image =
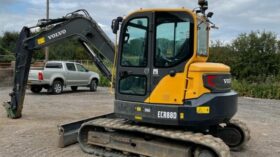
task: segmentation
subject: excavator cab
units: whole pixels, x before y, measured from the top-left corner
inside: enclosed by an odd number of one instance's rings
[[[128,15],[122,22],[120,33],[117,66],[115,113],[120,117],[139,122],[180,126],[193,126],[202,125],[209,126],[229,121],[237,111],[237,93],[230,88],[231,79],[230,68],[224,64],[214,63],[207,63],[208,56],[209,36],[210,24],[208,19],[211,15],[198,14],[189,10],[183,8],[181,9],[141,9]]]

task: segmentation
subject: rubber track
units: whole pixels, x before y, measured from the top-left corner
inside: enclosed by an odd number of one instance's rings
[[[241,150],[250,139],[251,138],[250,135],[250,131],[246,124],[243,122],[239,120],[235,119],[231,119],[230,122],[230,124],[234,125],[241,129],[244,135],[244,139],[242,143],[239,146],[231,148],[231,150],[236,151],[237,151]]]
[[[207,148],[211,150],[216,153],[218,157],[230,157],[230,151],[228,146],[219,138],[214,137],[211,135],[205,135],[201,133],[194,133],[189,131],[177,130],[164,129],[145,126],[140,126],[128,124],[126,120],[117,118],[118,119],[102,118],[98,118],[100,119],[93,120],[82,125],[85,126],[100,127],[105,128],[124,131],[137,132],[143,133],[170,139],[183,141],[189,143],[193,143]],[[104,153],[100,153],[97,155],[107,157]],[[104,149],[103,150],[105,152],[109,152]],[[93,149],[91,152],[95,154]],[[84,140],[79,140],[82,141]],[[98,151],[101,152],[103,151]]]
[[[87,151],[87,153],[92,154],[96,156],[105,157],[132,157],[134,156],[126,155],[124,154],[119,151],[111,150],[110,151],[100,147],[97,147],[93,146],[90,151]]]

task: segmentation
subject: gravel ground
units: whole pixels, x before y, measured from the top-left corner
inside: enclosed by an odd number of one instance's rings
[[[27,91],[23,113],[23,117],[17,120],[13,120],[6,118],[6,114],[4,108],[0,105],[0,157],[23,157],[66,156],[78,156],[82,157],[91,156],[82,152],[77,144],[64,148],[57,148],[57,124],[60,124],[109,113],[113,111],[113,100],[114,96],[110,93],[108,88],[99,88],[97,92],[90,92],[85,88],[76,92],[72,92],[68,89],[63,95],[49,95],[44,92],[40,94],[34,94],[29,91]],[[239,98],[239,111],[236,118],[240,119],[247,123],[251,130],[252,137],[245,150],[241,152],[232,152],[232,157],[280,157],[280,100],[271,100],[247,98]],[[0,103],[9,100],[8,94],[12,89],[0,87]]]

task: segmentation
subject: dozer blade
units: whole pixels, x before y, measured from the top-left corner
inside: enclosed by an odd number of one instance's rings
[[[109,114],[93,117],[87,119],[83,119],[83,120],[73,122],[64,124],[61,124],[57,126],[58,128],[59,139],[58,140],[58,147],[63,148],[69,145],[77,143],[77,140],[78,132],[83,123],[85,123],[92,120],[99,118],[114,117],[114,113],[109,113]]]

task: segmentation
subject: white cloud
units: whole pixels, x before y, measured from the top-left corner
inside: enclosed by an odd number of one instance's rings
[[[70,3],[64,2],[60,2],[56,3],[51,3],[50,5],[50,9],[57,10],[63,9],[61,10],[69,9],[73,9],[73,10],[79,7],[78,3],[73,3],[75,2]]]
[[[261,0],[209,0],[209,10],[214,12],[213,22],[217,24],[220,28],[219,30],[214,30],[210,33],[213,40],[221,40],[227,42],[229,42],[239,34],[244,32],[248,32],[252,30],[263,30],[275,32],[279,36],[280,32],[279,28],[280,22],[280,11],[278,8],[280,5],[280,1],[270,0],[265,1]],[[197,6],[197,0],[163,0],[159,1],[155,0],[108,0],[104,1],[96,0],[50,0],[50,17],[55,18],[63,16],[67,13],[82,8],[88,10],[91,15],[99,24],[109,36],[113,37],[110,28],[111,20],[116,17],[128,15],[128,13],[141,8],[179,8],[183,7],[192,9]],[[36,24],[38,19],[45,18],[45,10],[46,0],[1,0],[0,3],[0,35],[5,31],[19,31],[24,24],[30,26]],[[24,10],[21,14],[9,10],[9,7],[18,5],[19,4],[26,4],[27,8],[18,8]]]

